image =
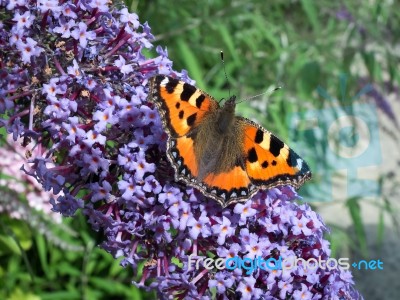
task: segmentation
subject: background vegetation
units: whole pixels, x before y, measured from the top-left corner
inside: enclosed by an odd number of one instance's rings
[[[141,21],[148,21],[158,45],[166,47],[176,70],[186,69],[199,87],[219,99],[228,97],[229,91],[240,99],[245,99],[280,86],[281,90],[263,95],[251,101],[244,101],[238,108],[238,114],[254,119],[279,136],[290,145],[301,145],[295,150],[308,161],[316,175],[313,187],[320,185],[324,180],[323,174],[335,168],[325,160],[329,145],[326,136],[308,135],[290,125],[291,118],[311,110],[319,110],[334,107],[333,112],[367,103],[373,104],[379,117],[379,125],[391,139],[397,141],[398,123],[389,96],[396,98],[400,79],[399,72],[400,5],[393,1],[312,1],[308,0],[288,1],[228,1],[224,0],[186,1],[153,0],[149,1],[126,1],[133,11],[137,12]],[[0,217],[0,299],[101,299],[112,296],[122,299],[151,299],[156,295],[139,292],[131,283],[133,272],[119,267],[118,262],[96,247],[100,242],[81,217],[66,221],[68,232],[48,222],[46,227],[65,242],[58,245],[46,238],[30,220],[15,221],[3,213]],[[369,252],[363,217],[360,210],[365,200],[361,194],[343,198],[343,210],[349,213],[354,226],[349,229],[338,224],[330,224],[334,230],[331,239],[334,256],[351,253],[368,257]],[[379,221],[377,225],[377,245],[384,241],[385,227],[389,219],[397,223],[393,202],[398,182],[395,167],[391,173],[382,173],[378,182],[379,194],[369,201],[375,205]],[[307,203],[309,198],[324,201],[324,191],[306,187],[301,193]],[[221,49],[225,54],[226,80],[219,55]],[[81,242],[74,251],[66,250],[70,246],[76,246],[77,241]],[[383,140],[379,143],[383,149],[385,145]],[[19,201],[24,201],[23,196],[18,196]],[[350,139],[357,139],[352,132]]]
[[[318,190],[328,178],[323,174],[329,174],[338,168],[328,160],[328,136],[317,136],[321,132],[306,133],[292,123],[294,116],[306,115],[310,111],[330,111],[334,118],[344,111],[357,116],[359,105],[370,104],[379,120],[366,120],[370,130],[380,126],[391,139],[397,141],[398,121],[388,96],[398,99],[399,70],[399,56],[400,20],[399,5],[392,1],[311,1],[307,0],[293,1],[178,1],[173,3],[162,0],[133,2],[142,20],[148,20],[159,45],[166,46],[176,69],[185,68],[200,88],[204,89],[217,99],[227,98],[229,93],[238,95],[238,99],[245,99],[279,86],[283,88],[272,94],[268,93],[250,101],[244,101],[238,107],[238,114],[252,118],[282,138],[309,162],[315,176],[312,184],[306,184],[302,192],[306,201],[332,201],[332,190]],[[368,252],[362,217],[360,213],[360,201],[364,201],[362,191],[356,191],[346,196],[344,209],[348,210],[354,224],[355,239],[344,244],[343,235],[339,238],[340,244],[333,240],[333,249],[351,247],[367,257]],[[389,174],[383,173],[377,182],[376,198],[377,212],[382,215],[379,229],[382,236],[385,217],[395,218],[387,192],[396,182],[393,172]],[[344,139],[333,142],[354,145],[360,137],[356,127],[337,138]],[[385,142],[383,138],[370,146],[377,148],[381,146],[383,153],[378,148],[378,156],[385,156]],[[365,157],[379,168],[385,160],[379,158]],[[224,50],[227,80],[219,56],[220,50]],[[383,126],[382,118],[391,121],[387,127]],[[333,187],[333,193],[342,187]]]

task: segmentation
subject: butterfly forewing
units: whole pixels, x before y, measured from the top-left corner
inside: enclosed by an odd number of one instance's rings
[[[151,98],[155,103],[162,117],[163,123],[171,137],[183,136],[187,134],[200,123],[206,113],[218,107],[218,105],[216,101],[212,99],[206,94],[192,85],[166,76],[157,76],[152,78],[150,82]]]
[[[304,181],[310,178],[311,174],[307,164],[297,154],[278,138],[270,132],[253,122],[244,118],[239,118],[244,125],[245,136],[245,140],[243,144],[244,153],[246,158],[246,170],[252,183],[258,186],[267,188],[282,185],[289,184],[299,188]]]

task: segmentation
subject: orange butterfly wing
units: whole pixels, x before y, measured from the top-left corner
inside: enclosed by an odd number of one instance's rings
[[[261,188],[269,188],[288,184],[298,188],[307,180],[311,178],[311,173],[309,168],[305,161],[301,158],[291,149],[287,145],[274,135],[257,124],[247,119],[238,117],[242,124],[245,135],[243,143],[243,149],[246,160],[246,171],[252,184]]]
[[[193,129],[198,125],[207,113],[218,108],[218,104],[212,97],[193,86],[182,81],[166,76],[159,75],[154,77],[150,81],[150,98],[156,105],[161,116],[164,128],[168,134],[168,144],[167,155],[175,170],[176,180],[182,180],[188,184],[197,187],[196,178],[198,174],[198,166],[194,149],[194,140],[188,136]]]
[[[242,200],[246,200],[258,190],[252,183],[245,169],[241,166],[235,166],[231,171],[225,172],[217,174],[209,174],[204,180],[203,189],[207,195],[220,203],[224,207],[229,205],[232,203],[236,203]]]
[[[217,102],[208,95],[195,87],[194,86],[170,77],[160,75],[152,78],[150,82],[150,89],[152,92],[152,98],[157,107],[162,119],[165,128],[171,137],[180,137],[188,134],[191,130],[197,126],[206,113],[219,107]]]

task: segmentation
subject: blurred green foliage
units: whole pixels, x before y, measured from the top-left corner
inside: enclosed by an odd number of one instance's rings
[[[246,99],[280,85],[282,89],[272,94],[268,93],[250,101],[245,101],[238,105],[238,114],[253,119],[275,133],[290,145],[294,144],[293,138],[302,143],[295,150],[309,162],[313,171],[329,172],[336,167],[329,164],[326,159],[328,144],[326,136],[306,136],[292,133],[287,121],[294,114],[336,106],[339,112],[343,108],[352,113],[354,104],[371,103],[375,105],[378,114],[390,119],[394,128],[398,128],[397,120],[386,94],[398,92],[399,80],[399,56],[396,47],[400,37],[400,3],[391,1],[313,1],[309,0],[289,1],[265,1],[261,0],[243,1],[212,0],[208,1],[179,1],[156,0],[133,2],[132,7],[139,15],[141,22],[148,21],[156,40],[155,44],[166,47],[176,70],[187,69],[190,77],[196,80],[197,86],[219,99],[228,97],[229,93],[238,95],[238,99]],[[348,246],[364,255],[368,255],[364,225],[359,202],[364,200],[362,196],[352,195],[342,202],[353,222],[355,239],[350,237],[346,228],[336,227],[341,233],[330,236],[335,256]],[[378,196],[373,201],[381,220],[377,230],[382,233],[385,216],[395,217],[393,209]],[[303,191],[306,202],[315,192],[307,184]],[[219,52],[224,51],[227,81],[224,74]],[[388,179],[384,174],[377,185],[380,189]],[[314,176],[313,180],[317,185],[323,183],[323,177]],[[354,143],[358,136],[353,135]],[[323,201],[321,194],[316,195]],[[343,240],[343,234],[349,237]]]
[[[148,21],[156,38],[156,44],[167,47],[175,69],[187,69],[191,77],[197,81],[197,85],[219,99],[228,97],[228,87],[219,58],[220,50],[224,51],[226,68],[230,89],[242,99],[266,91],[270,85],[284,86],[282,90],[272,95],[267,112],[263,110],[264,118],[257,121],[267,124],[269,129],[281,131],[273,115],[279,115],[282,121],[287,111],[324,107],[324,99],[316,93],[318,86],[324,87],[330,94],[339,99],[350,98],[359,91],[358,79],[366,77],[371,82],[380,84],[384,81],[396,86],[400,78],[397,69],[399,59],[392,47],[400,36],[399,28],[400,12],[391,1],[374,1],[360,5],[353,1],[336,2],[326,1],[278,1],[268,2],[259,0],[247,1],[226,1],[222,0],[200,1],[140,1],[137,10],[141,21]],[[347,95],[341,95],[338,86],[338,76],[343,73],[348,76]],[[240,106],[239,110],[245,110],[249,103]]]
[[[30,221],[22,221],[8,218],[5,214],[0,214],[0,299],[20,300],[33,299],[89,299],[155,299],[154,294],[142,292],[132,284],[132,280],[140,280],[140,274],[135,273],[131,270],[122,268],[119,263],[120,259],[116,260],[109,254],[97,246],[102,242],[103,236],[92,231],[84,216],[80,214],[72,219],[65,220],[64,227],[75,233],[72,237],[65,232],[58,233],[60,238],[64,239],[64,245],[55,245],[40,232],[29,226]],[[65,246],[69,244],[81,246],[81,250],[72,250]],[[59,225],[55,224],[49,224],[47,230],[52,230]]]

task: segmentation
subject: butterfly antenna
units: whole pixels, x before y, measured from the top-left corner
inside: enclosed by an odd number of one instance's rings
[[[223,67],[226,80],[227,84],[228,84],[228,88],[229,98],[231,97],[230,90],[230,86],[229,84],[227,75],[225,66],[224,57],[223,51],[221,49],[220,56],[221,54],[221,59]]]
[[[261,96],[265,94],[271,94],[278,90],[279,90],[283,87],[278,86],[280,87],[273,88],[272,90],[270,89],[264,92],[250,97],[237,102],[237,104],[245,101],[248,101]]]

